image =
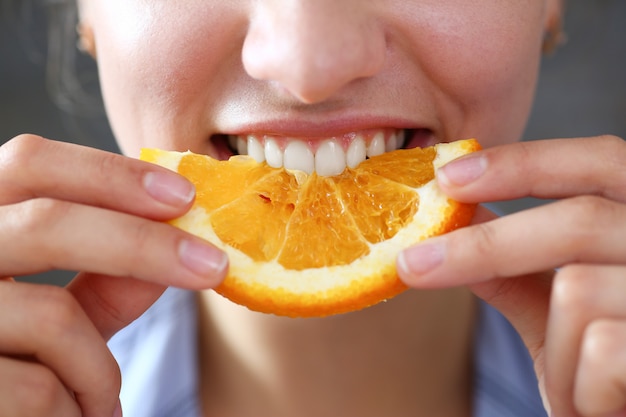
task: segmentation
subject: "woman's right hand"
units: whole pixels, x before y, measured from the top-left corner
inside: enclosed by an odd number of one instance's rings
[[[135,319],[152,304],[169,285],[192,289],[215,287],[224,277],[227,267],[227,257],[211,245],[163,222],[183,214],[190,208],[194,194],[193,186],[179,175],[157,166],[116,154],[23,134],[0,147],[0,301],[0,415],[23,416],[78,416],[109,417],[117,414],[120,383],[119,370],[105,343],[117,331]],[[54,269],[83,270],[66,288],[16,282],[9,277],[40,272]]]

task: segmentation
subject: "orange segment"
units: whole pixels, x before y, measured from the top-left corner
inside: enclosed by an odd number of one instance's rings
[[[336,186],[331,179],[318,176],[314,173],[303,186],[300,192],[298,203],[289,222],[288,235],[277,262],[287,269],[298,270],[348,264],[358,258],[369,253],[369,248],[359,231],[350,212],[345,209]]]
[[[435,178],[433,162],[437,154],[434,146],[429,148],[401,149],[396,151],[383,154],[365,161],[357,167],[359,171],[381,176],[416,189]]]
[[[296,178],[284,171],[277,170],[262,177],[252,184],[247,184],[248,179],[243,179],[243,185],[239,184],[233,185],[229,188],[238,189],[248,186],[235,201],[216,210],[211,216],[211,224],[217,236],[224,242],[242,251],[256,261],[268,261],[276,258],[282,247],[285,238],[288,222],[293,213],[298,197]]]
[[[357,310],[394,296],[406,289],[395,273],[395,259],[399,251],[424,239],[469,224],[475,207],[449,200],[438,188],[434,179],[435,170],[452,159],[479,149],[476,140],[466,140],[424,149],[399,150],[375,157],[334,177],[323,177],[273,168],[257,163],[248,157],[234,157],[227,161],[216,161],[206,156],[149,149],[142,150],[141,159],[165,166],[189,178],[196,185],[197,195],[193,208],[185,215],[170,222],[176,226],[209,240],[228,253],[230,260],[229,276],[215,291],[255,311],[291,316],[320,316]]]
[[[189,154],[182,158],[178,167],[178,172],[189,179],[192,183],[196,184],[196,204],[204,208],[209,212],[226,204],[239,197],[241,192],[270,172],[269,167],[261,165],[248,158],[233,158],[229,161],[218,161],[203,155]]]
[[[419,195],[412,189],[403,184],[389,180],[377,175],[370,175],[366,172],[355,172],[351,170],[335,178],[339,189],[341,199],[344,203],[348,212],[352,213],[360,234],[370,243],[377,243],[391,238],[409,222],[418,209]]]

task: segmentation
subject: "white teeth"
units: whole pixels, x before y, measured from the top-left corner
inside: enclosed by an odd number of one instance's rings
[[[355,168],[359,164],[366,159],[366,147],[365,142],[363,138],[358,135],[349,146],[346,155],[346,165],[351,168]]]
[[[381,132],[377,132],[372,139],[367,149],[367,157],[371,157],[379,155],[385,153],[385,145],[384,134]]]
[[[395,133],[390,136],[390,137],[385,143],[385,151],[388,152],[392,151],[397,149],[398,139],[396,134]]]
[[[244,155],[248,154],[248,145],[247,140],[241,137],[237,137],[237,150],[240,155]]]
[[[346,169],[346,155],[341,145],[333,140],[326,140],[320,144],[315,155],[315,170],[319,176],[331,176],[340,174]]]
[[[400,130],[391,134],[385,143],[385,152],[389,152],[398,149],[404,145],[406,130]]]
[[[345,139],[328,139],[321,141],[316,149],[303,140],[290,139],[277,137],[248,135],[249,136],[229,136],[229,145],[241,154],[248,154],[258,162],[266,162],[270,166],[276,168],[284,167],[290,170],[297,170],[310,174],[314,171],[320,176],[331,176],[341,174],[347,167],[354,168],[367,158],[398,149],[404,142],[404,130],[386,134],[382,131],[377,131],[369,140],[362,134],[354,134],[346,150],[345,147]]]
[[[284,159],[283,164],[286,169],[303,171],[309,174],[313,172],[316,167],[315,157],[307,145],[307,144],[301,141],[290,141],[286,147],[284,153]]]
[[[279,168],[283,166],[283,153],[276,141],[276,140],[270,138],[266,138],[264,148],[265,154],[265,158],[268,165],[275,168]]]
[[[259,141],[255,139],[252,135],[247,136],[247,141],[248,155],[250,156],[258,162],[260,163],[266,160],[264,148]]]

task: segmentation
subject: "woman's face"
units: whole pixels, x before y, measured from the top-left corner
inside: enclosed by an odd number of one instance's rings
[[[560,11],[556,0],[268,0],[86,0],[81,3],[81,19],[93,32],[103,92],[110,121],[123,152],[135,157],[142,146],[201,152],[224,158],[231,154],[226,135],[238,136],[240,143],[250,141],[251,153],[276,163],[293,159],[295,164],[305,164],[322,147],[324,158],[340,158],[347,153],[381,152],[381,142],[404,141],[404,146],[418,146],[475,137],[485,146],[518,140],[526,122],[534,92],[543,36],[548,22]],[[298,141],[298,145],[283,155],[289,144]]]

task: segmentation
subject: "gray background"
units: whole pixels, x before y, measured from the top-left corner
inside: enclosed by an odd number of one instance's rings
[[[536,104],[524,140],[557,137],[569,137],[611,134],[626,138],[626,0],[567,0],[568,7],[564,25],[568,40],[555,54],[545,59],[542,68]],[[94,64],[87,57],[80,57],[76,64],[87,76],[79,81],[91,93],[77,105],[66,95],[56,90],[59,80],[57,68],[46,64],[47,51],[46,38],[47,30],[46,17],[37,0],[24,0],[13,3],[8,0],[0,0],[0,144],[20,133],[34,133],[51,138],[76,142],[108,150],[117,151],[105,118],[97,92]],[[56,271],[22,278],[29,281],[63,284],[74,274],[69,271]],[[506,211],[511,212],[542,203],[533,198],[499,204]],[[75,80],[60,80],[69,89]]]

